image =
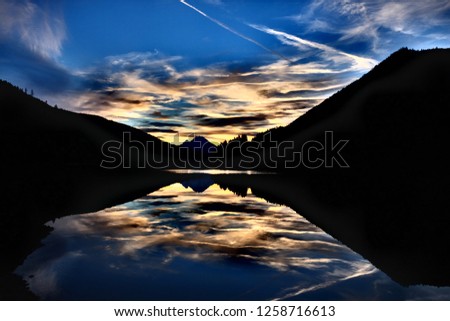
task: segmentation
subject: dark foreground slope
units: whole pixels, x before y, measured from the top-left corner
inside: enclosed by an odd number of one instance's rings
[[[1,161],[4,166],[17,167],[18,162],[23,166],[30,166],[38,164],[42,166],[87,166],[98,167],[103,159],[101,148],[104,143],[111,140],[122,142],[124,133],[129,133],[130,140],[138,141],[144,144],[151,143],[156,147],[152,152],[160,152],[162,148],[167,148],[168,144],[138,129],[93,115],[76,113],[50,106],[42,101],[27,94],[18,88],[5,81],[0,81],[0,140],[3,152]],[[138,153],[129,155],[127,147],[121,156],[131,160],[130,166],[135,165]]]
[[[286,127],[272,131],[272,137],[279,141],[294,141],[297,147],[311,140],[320,141],[325,147],[324,131],[333,131],[335,144],[339,139],[349,140],[348,144],[342,149],[342,154],[350,168],[340,168],[336,162],[329,168],[320,167],[314,170],[307,170],[303,167],[289,170],[279,167],[281,171],[288,171],[291,183],[299,180],[306,181],[323,204],[335,209],[336,216],[319,220],[309,217],[313,222],[363,255],[403,284],[422,283],[440,285],[450,285],[450,212],[448,205],[450,190],[449,170],[450,156],[448,152],[450,135],[450,50],[437,50],[415,51],[403,49],[392,55],[366,75],[331,97]],[[352,239],[352,226],[341,226],[342,221],[350,222],[357,221],[362,237],[358,240]]]

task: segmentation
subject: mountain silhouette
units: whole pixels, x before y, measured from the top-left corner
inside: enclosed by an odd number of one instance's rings
[[[270,134],[272,140],[279,142],[290,141],[294,143],[297,153],[302,145],[311,141],[316,141],[326,145],[324,132],[333,132],[333,141],[349,140],[342,150],[342,155],[349,167],[346,173],[358,171],[371,176],[376,172],[394,171],[397,177],[402,174],[406,180],[410,173],[443,177],[439,173],[447,168],[446,146],[448,139],[448,124],[450,120],[450,110],[447,105],[450,100],[450,49],[439,49],[416,51],[404,48],[392,54],[368,73],[332,96],[285,127],[279,127],[254,137],[254,141],[262,141],[264,134]],[[330,171],[338,169],[339,163],[326,164]],[[280,172],[287,170],[280,161],[277,168]],[[272,153],[272,158],[280,157]],[[292,170],[300,170],[301,166]]]
[[[139,158],[143,158],[146,151],[144,147],[148,143],[155,147],[150,152],[159,153],[170,145],[138,129],[93,115],[77,113],[50,106],[46,103],[26,93],[20,89],[5,81],[0,81],[0,109],[2,116],[0,122],[0,135],[4,152],[1,162],[11,165],[19,163],[27,165],[38,164],[42,166],[75,166],[79,165],[99,167],[103,157],[101,151],[102,146],[105,142],[112,141],[124,142],[125,147],[135,146],[134,150],[123,147],[122,160],[128,160],[135,165]],[[124,141],[124,133],[127,133],[129,139]],[[140,149],[140,154],[135,150]]]
[[[358,121],[370,123],[373,118],[382,119],[390,119],[390,124],[397,121],[399,126],[417,121],[418,109],[425,114],[423,120],[436,116],[435,109],[442,113],[446,112],[441,106],[444,98],[448,97],[448,92],[445,88],[449,80],[447,72],[449,67],[448,58],[450,54],[450,49],[437,49],[418,51],[402,48],[390,56],[366,74],[307,112],[286,126],[273,129],[269,131],[273,139],[279,141],[295,136],[304,133],[304,137],[309,139],[317,127],[328,130],[343,128],[345,132],[347,127],[363,130],[360,126],[354,124]],[[261,140],[264,133],[257,135],[254,140]],[[406,117],[403,120],[395,117]]]
[[[342,156],[348,165],[345,169],[336,162],[324,163],[313,171],[300,166],[293,169],[285,169],[279,162],[277,171],[289,173],[287,180],[294,182],[298,180],[307,181],[315,196],[323,204],[335,209],[335,217],[323,220],[312,217],[311,221],[367,258],[377,266],[381,266],[403,284],[414,284],[419,278],[422,283],[440,285],[444,281],[448,284],[447,272],[450,268],[450,257],[444,254],[448,251],[450,223],[450,216],[447,209],[450,192],[449,172],[450,156],[448,145],[450,117],[450,49],[438,49],[418,51],[402,49],[393,54],[364,76],[346,87],[288,125],[269,131],[273,140],[280,142],[293,141],[297,152],[307,142],[314,141],[326,146],[325,131],[332,132],[334,144],[339,140],[349,141],[342,150]],[[357,229],[364,231],[364,239],[351,239],[352,225],[341,226],[343,222],[361,222]],[[415,265],[414,273],[399,269],[399,261],[405,262],[401,266]],[[262,133],[256,137],[256,141],[263,139]],[[281,158],[272,152],[272,159]]]
[[[187,140],[180,145],[182,147],[188,148],[188,149],[196,151],[200,151],[203,153],[211,153],[217,150],[217,147],[206,139],[205,137],[201,136],[196,136],[191,140]]]

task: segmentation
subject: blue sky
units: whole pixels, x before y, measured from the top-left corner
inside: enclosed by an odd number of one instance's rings
[[[0,78],[34,90],[36,96],[67,109],[97,114],[141,128],[156,136],[170,141],[177,132],[183,137],[194,133],[204,135],[216,142],[243,133],[252,134],[275,126],[287,124],[327,97],[364,73],[395,50],[405,46],[418,49],[450,46],[450,4],[447,0],[397,1],[310,0],[306,1],[160,0],[146,1],[62,1],[0,0]]]

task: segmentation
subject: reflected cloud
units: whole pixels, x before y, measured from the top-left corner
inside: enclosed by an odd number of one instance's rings
[[[286,290],[286,294],[280,297],[273,299],[277,301],[280,300],[284,300],[291,299],[295,297],[309,292],[313,292],[319,290],[332,286],[340,282],[346,281],[355,278],[372,274],[376,273],[377,269],[371,266],[364,264],[353,264],[351,268],[349,275],[343,276],[340,278],[334,279],[308,287],[304,287],[302,286],[298,287],[294,287]]]
[[[289,208],[272,204],[258,198],[248,191],[245,197],[238,197],[225,187],[221,187],[215,184],[203,189],[201,194],[191,187],[206,180],[200,177],[198,182],[191,181],[173,184],[135,201],[94,213],[65,217],[50,224],[55,230],[46,242],[46,246],[32,254],[16,272],[23,276],[34,274],[34,278],[26,278],[33,292],[44,297],[57,297],[64,268],[59,264],[75,259],[71,253],[78,253],[81,261],[90,256],[92,260],[100,260],[96,265],[108,262],[108,270],[120,271],[125,275],[131,271],[138,273],[151,270],[162,278],[172,278],[173,274],[182,273],[188,280],[193,271],[187,268],[193,264],[208,270],[224,265],[229,267],[222,272],[224,277],[235,268],[276,275],[284,275],[290,285],[274,282],[264,299],[288,298],[362,275],[362,271],[377,271],[370,263],[364,260]],[[67,239],[70,244],[66,246],[67,253],[59,255],[56,259],[46,260],[45,255],[49,245]],[[46,279],[53,284],[52,293],[46,285]],[[240,287],[240,284],[223,284],[222,286]]]

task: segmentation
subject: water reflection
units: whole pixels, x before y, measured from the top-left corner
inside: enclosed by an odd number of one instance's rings
[[[397,285],[362,258],[287,207],[272,204],[254,196],[250,189],[240,188],[236,194],[213,183],[211,177],[205,176],[168,186],[135,201],[94,213],[65,217],[49,224],[55,229],[43,242],[44,246],[33,253],[16,272],[27,281],[32,292],[44,299],[160,300],[257,300],[280,299],[394,299],[450,297],[447,289],[436,290],[430,287],[413,287],[405,289]]]

